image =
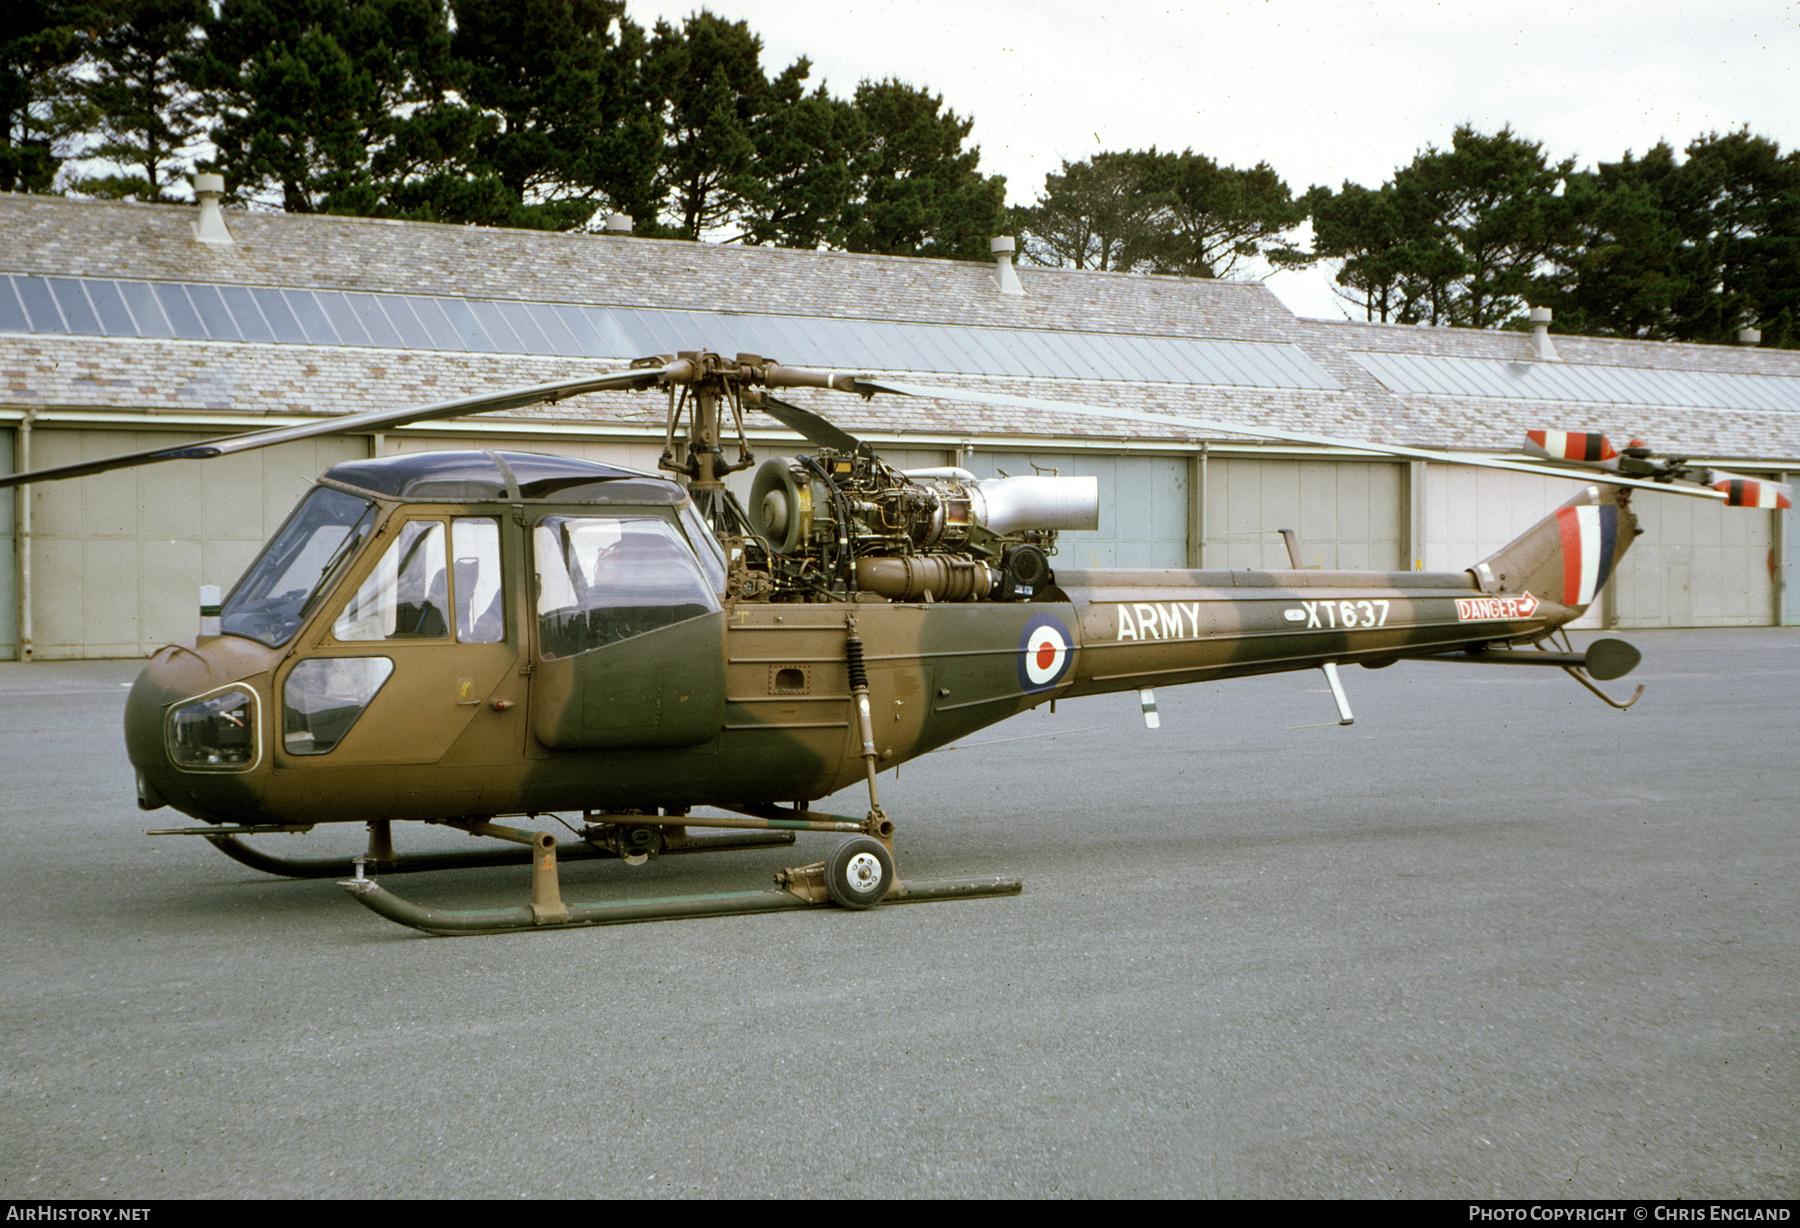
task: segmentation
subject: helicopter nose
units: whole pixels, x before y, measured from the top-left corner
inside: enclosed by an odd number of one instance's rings
[[[261,764],[265,716],[260,684],[268,675],[264,654],[225,637],[210,643],[170,645],[154,655],[132,686],[123,715],[128,755],[136,773],[139,808],[148,810],[167,805],[202,819],[242,821],[231,798],[243,792],[243,779]]]

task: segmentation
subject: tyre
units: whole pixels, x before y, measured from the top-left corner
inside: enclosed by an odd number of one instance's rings
[[[861,910],[872,907],[888,894],[895,878],[892,859],[883,843],[868,836],[855,836],[842,841],[825,862],[825,883],[831,898],[842,907]]]

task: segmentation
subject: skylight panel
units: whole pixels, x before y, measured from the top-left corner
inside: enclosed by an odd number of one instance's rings
[[[150,283],[139,281],[123,281],[116,284],[121,297],[133,317],[137,335],[147,338],[169,338],[175,335]]]
[[[10,277],[0,278],[0,331],[27,333],[32,331],[30,323],[13,283],[18,279]]]
[[[248,289],[241,287],[218,287],[219,293],[226,309],[230,313],[243,340],[254,342],[271,342],[275,340],[275,335]]]

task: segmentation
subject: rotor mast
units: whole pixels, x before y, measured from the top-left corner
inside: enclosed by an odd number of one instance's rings
[[[642,360],[636,365],[661,368],[660,379],[670,392],[665,448],[657,467],[675,475],[692,492],[697,504],[717,523],[714,509],[723,505],[726,476],[755,464],[755,457],[748,444],[742,413],[747,393],[751,405],[763,405],[754,386],[835,388],[854,392],[854,378],[846,373],[785,366],[753,354],[740,354],[730,359],[710,352],[692,351]],[[739,456],[734,463],[724,460],[722,420],[723,407],[729,407],[736,429]],[[685,429],[683,455],[676,455],[676,436]]]

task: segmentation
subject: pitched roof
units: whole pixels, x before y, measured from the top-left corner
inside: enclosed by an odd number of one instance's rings
[[[639,355],[631,346],[736,349],[749,343],[788,363],[855,367],[1034,396],[1283,426],[1311,432],[1442,447],[1509,448],[1530,427],[1598,429],[1714,457],[1800,458],[1800,352],[1555,336],[1562,362],[1539,362],[1527,334],[1298,319],[1261,283],[1022,268],[1025,296],[1001,295],[989,264],[302,215],[228,213],[232,245],[196,242],[193,208],[0,195],[0,280],[0,404],[127,409],[188,416],[342,412],[564,378]],[[873,435],[1199,437],[1173,425],[1167,431],[1034,411],[827,396],[810,402],[854,432]],[[263,289],[256,328],[179,323],[171,310],[148,335],[122,334],[101,316],[113,300],[171,294],[230,313],[215,287]],[[643,426],[660,416],[658,400],[613,393],[510,416]],[[329,318],[373,304],[393,318],[436,322],[411,335],[329,330]],[[54,306],[61,297],[93,305],[87,316]],[[479,317],[504,343],[466,323]],[[293,311],[285,334],[276,313]]]

